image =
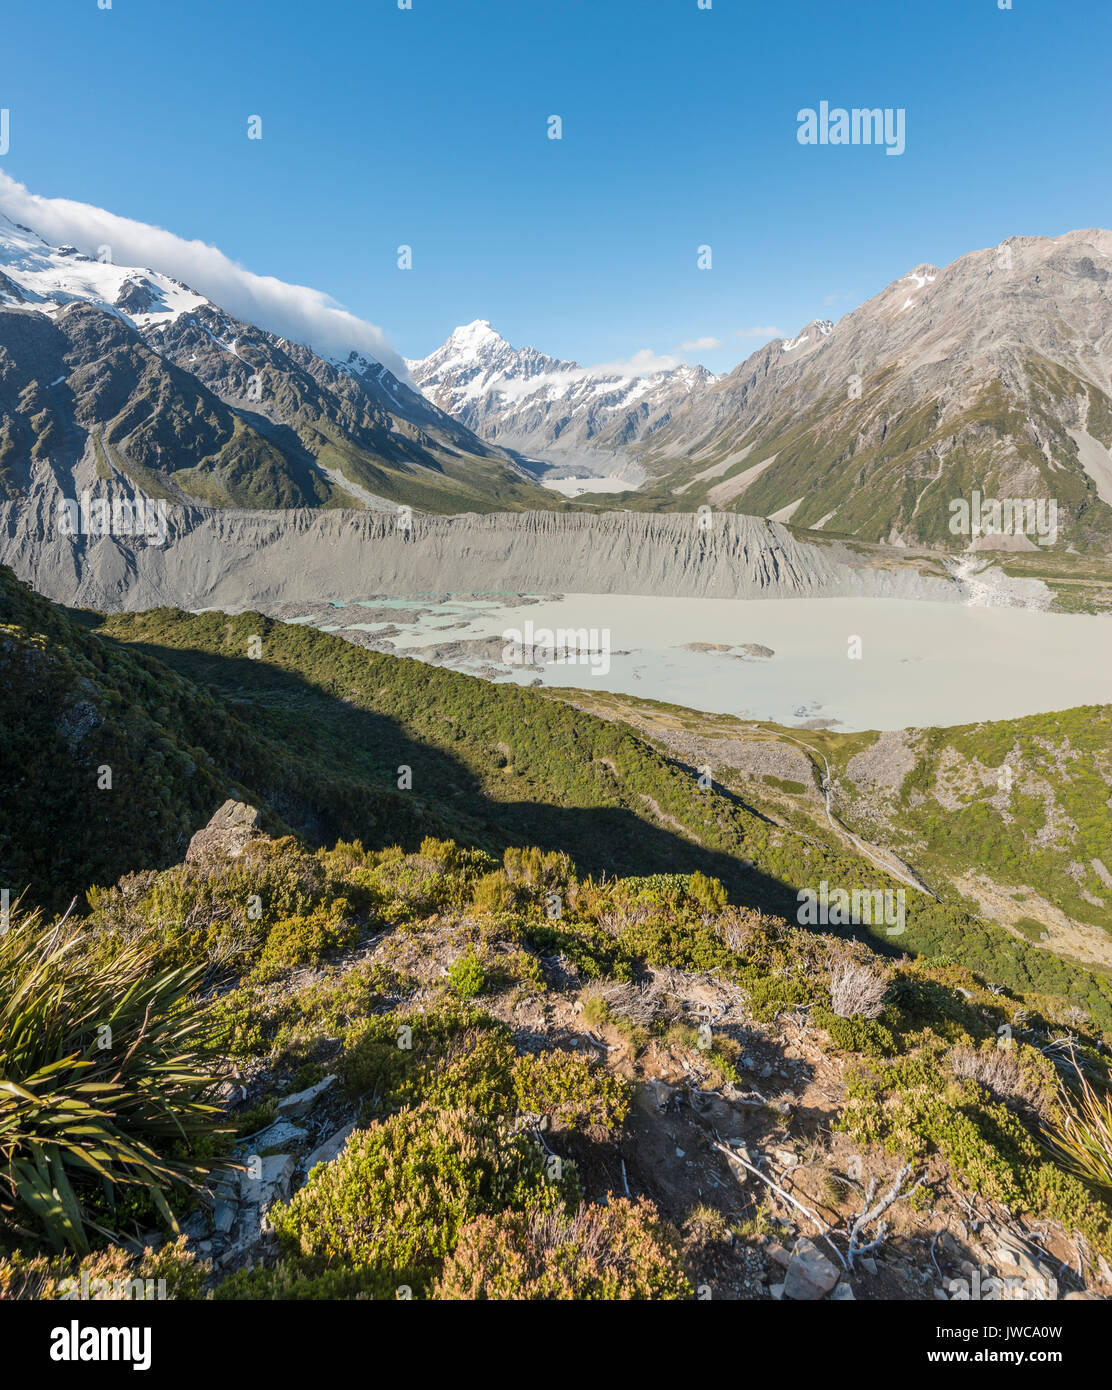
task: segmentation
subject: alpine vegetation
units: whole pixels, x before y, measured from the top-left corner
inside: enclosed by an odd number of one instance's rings
[[[759,1302],[750,1324],[826,1378],[854,1301],[890,1304],[903,1360],[1069,1364],[1112,1286],[1112,241],[1103,126],[1111,17],[1096,5],[1071,30],[1055,5],[901,5],[807,6],[803,62],[798,7],[678,2],[295,5],[148,5],[137,27],[113,0],[77,5],[60,42],[43,43],[42,4],[6,0],[0,152],[0,1337],[37,1371],[165,1371],[202,1355],[238,1386],[320,1379],[335,1346],[373,1352],[433,1323],[400,1303]],[[663,1311],[652,1344],[682,1336],[679,1311]],[[472,1328],[442,1343],[458,1376]]]
[[[798,892],[799,905],[795,920],[801,925],[813,926],[884,925],[888,935],[902,935],[905,929],[906,889],[832,887],[823,879],[817,888],[803,887]]]

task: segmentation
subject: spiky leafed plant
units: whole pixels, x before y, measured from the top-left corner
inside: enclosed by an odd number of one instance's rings
[[[1075,1059],[1071,1058],[1078,1085],[1076,1092],[1059,1081],[1059,1112],[1046,1125],[1047,1145],[1060,1163],[1094,1185],[1112,1191],[1112,1094],[1106,1088],[1098,1092]]]
[[[154,970],[150,946],[132,942],[112,953],[98,946],[77,923],[47,923],[37,912],[12,921],[0,938],[0,1236],[49,1240],[56,1249],[88,1250],[90,1229],[111,1234],[111,1210],[118,1199],[145,1188],[160,1213],[176,1228],[166,1193],[177,1184],[195,1188],[207,1166],[188,1155],[194,1140],[214,1130],[218,1110],[204,1099],[214,1080],[205,1062],[204,1024],[195,996],[200,969]]]

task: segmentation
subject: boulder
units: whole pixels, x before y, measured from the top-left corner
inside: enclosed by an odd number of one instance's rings
[[[799,1301],[816,1301],[832,1290],[839,1281],[840,1270],[808,1237],[800,1237],[794,1246],[785,1277],[784,1297]]]
[[[247,1168],[241,1174],[240,1188],[242,1200],[249,1205],[265,1208],[271,1202],[288,1196],[295,1165],[293,1157],[288,1154],[273,1154],[264,1156],[254,1161],[249,1156]]]
[[[253,1136],[248,1144],[243,1146],[253,1152],[258,1152],[264,1149],[287,1148],[297,1146],[308,1134],[308,1130],[283,1118],[276,1121],[267,1128]]]
[[[229,798],[215,813],[208,824],[192,836],[186,855],[186,863],[213,863],[238,857],[251,840],[259,837],[259,810]]]
[[[1048,1256],[1044,1261],[1037,1258],[1037,1251],[1023,1242],[1021,1238],[1004,1228],[986,1223],[980,1233],[987,1261],[1001,1277],[1020,1277],[1031,1281],[1048,1280],[1054,1277],[1054,1270]]]
[[[214,1211],[212,1224],[216,1232],[227,1235],[231,1232],[236,1220],[236,1208],[230,1201],[220,1201]]]

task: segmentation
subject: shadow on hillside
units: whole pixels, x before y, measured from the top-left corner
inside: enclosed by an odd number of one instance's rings
[[[619,801],[645,804],[645,817],[653,817],[648,795],[620,785],[611,789],[614,805],[558,805],[543,785],[536,788],[536,799],[521,795],[523,779],[505,771],[504,733],[482,700],[474,710],[443,711],[443,734],[467,742],[456,726],[466,723],[484,753],[488,781],[505,775],[509,796],[490,795],[473,768],[446,750],[414,738],[397,718],[357,703],[354,696],[333,695],[296,672],[249,658],[140,642],[120,642],[120,646],[158,660],[200,686],[209,686],[260,736],[280,743],[293,756],[313,763],[319,775],[320,793],[311,796],[251,775],[249,769],[226,769],[286,824],[312,843],[328,845],[340,838],[358,838],[370,849],[396,844],[413,851],[425,835],[448,837],[499,854],[510,844],[568,853],[581,874],[597,878],[701,871],[724,882],[732,900],[793,916],[796,903],[795,889],[727,853],[703,847],[677,829],[646,819]],[[584,799],[599,786],[584,779],[591,757],[585,742],[583,760],[573,765],[554,743],[553,780]],[[399,769],[411,768],[412,789],[398,790]],[[544,711],[538,704],[538,726],[529,736],[545,740]],[[352,645],[351,654],[366,655]]]

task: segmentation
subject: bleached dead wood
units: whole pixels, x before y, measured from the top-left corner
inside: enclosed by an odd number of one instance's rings
[[[798,1210],[811,1221],[834,1252],[843,1269],[847,1268],[846,1260],[831,1239],[830,1228],[812,1211],[806,1207],[791,1194],[743,1158],[733,1149],[716,1139],[713,1144],[731,1161],[737,1163],[762,1181],[780,1197]]]

